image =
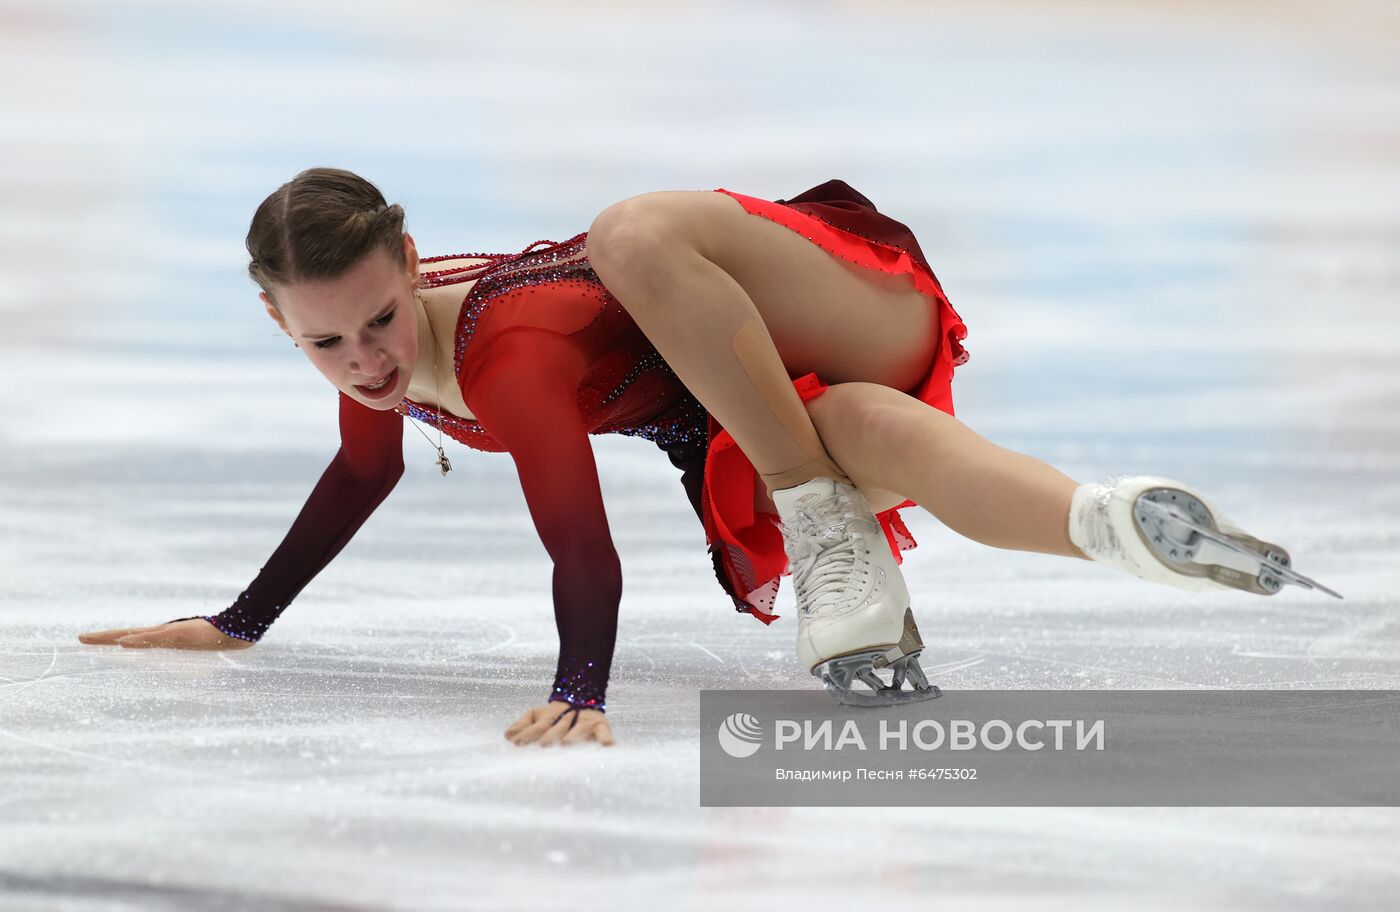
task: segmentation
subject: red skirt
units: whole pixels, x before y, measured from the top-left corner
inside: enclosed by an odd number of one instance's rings
[[[833,255],[893,275],[912,275],[916,287],[938,307],[938,342],[932,362],[911,395],[952,415],[951,381],[954,368],[969,358],[961,343],[967,332],[962,320],[952,308],[908,227],[876,211],[873,203],[842,181],[832,180],[790,200],[769,201],[717,188],[740,203],[748,213],[764,217],[799,233]],[[782,576],[790,572],[776,515],[753,509],[757,473],[731,436],[711,418],[703,490],[703,519],[708,543],[730,584],[729,588],[752,615],[767,624],[778,618],[771,612]],[[902,562],[901,552],[917,546],[897,512],[916,504],[908,500],[877,515],[896,560]],[[819,396],[829,387],[813,372],[792,381],[803,402]]]

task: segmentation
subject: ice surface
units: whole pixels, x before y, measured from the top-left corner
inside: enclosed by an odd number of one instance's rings
[[[1399,20],[1392,4],[985,4],[621,4],[34,3],[0,2],[0,361],[10,381],[0,413],[0,906],[7,910],[617,908],[785,908],[833,904],[989,908],[1379,908],[1399,889],[1400,811],[1381,809],[699,809],[698,690],[815,686],[794,664],[791,616],[768,628],[729,610],[673,467],[645,441],[595,438],[626,587],[609,711],[620,746],[546,751],[509,746],[501,730],[547,692],[555,659],[547,558],[531,529],[507,457],[452,450],[457,471],[441,479],[423,440],[408,430],[406,479],[256,649],[219,655],[81,646],[77,632],[217,611],[229,602],[275,546],[335,448],[334,394],[265,318],[242,271],[241,238],[256,202],[302,167],[331,163],[364,172],[402,203],[423,253],[512,250],[577,233],[604,204],[652,189],[721,187],[776,199],[840,176],[914,229],[971,332],[955,386],[960,416],[995,441],[1043,457],[1082,480],[1145,470],[1191,480],[1249,528],[1291,548],[1298,568],[1347,594],[1195,597],[1054,557],[994,551],[961,539],[918,510],[904,514],[921,546],[905,560],[934,678],[945,688],[1400,687],[1400,310]]]

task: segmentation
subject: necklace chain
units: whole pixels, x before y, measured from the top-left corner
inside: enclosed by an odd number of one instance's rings
[[[459,283],[469,278],[469,273],[479,273],[474,277],[479,280],[496,269],[525,259],[533,253],[542,253],[569,245],[581,239],[585,234],[581,234],[562,242],[537,240],[518,254],[460,254],[429,258],[421,262],[440,262],[463,258],[484,260],[467,266],[420,273],[420,281],[431,287]],[[436,463],[444,476],[452,469],[451,464],[442,445],[442,439],[444,418],[437,363],[438,347],[434,328],[429,318],[429,329],[432,336],[434,349],[434,375],[437,404],[434,409],[437,419],[438,441],[435,445],[416,420],[413,425],[438,452]],[[419,286],[415,285],[413,292],[427,320],[427,307],[421,296]],[[542,245],[543,249],[535,250]]]
[[[438,442],[434,445],[431,439],[415,421],[413,424],[431,445],[435,446],[437,453],[436,464],[444,476],[453,469],[443,447],[442,434],[442,427],[443,421],[441,392],[437,358],[439,349],[434,328],[428,315],[427,307],[421,296],[417,287],[414,287],[414,296],[423,310],[424,318],[428,324],[433,343],[433,368],[437,403],[435,409],[437,416]]]

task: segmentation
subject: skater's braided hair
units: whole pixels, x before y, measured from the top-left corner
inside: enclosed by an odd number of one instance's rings
[[[336,279],[376,247],[384,250],[399,267],[407,267],[402,246],[404,212],[400,204],[389,205],[376,185],[348,170],[318,167],[304,170],[267,197],[256,210],[245,242],[251,258],[247,273],[273,300],[272,287],[301,281]]]

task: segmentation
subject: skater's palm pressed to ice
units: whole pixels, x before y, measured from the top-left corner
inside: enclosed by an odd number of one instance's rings
[[[545,747],[555,744],[566,745],[591,741],[607,746],[615,744],[608,720],[604,713],[597,710],[574,707],[558,701],[552,701],[546,704],[530,708],[506,729],[505,737],[517,745],[536,744]]]
[[[196,618],[147,627],[123,628],[86,633],[79,636],[80,642],[93,645],[118,645],[129,648],[164,648],[198,650],[233,650],[251,648],[255,643],[225,634],[210,622],[200,618]]]

